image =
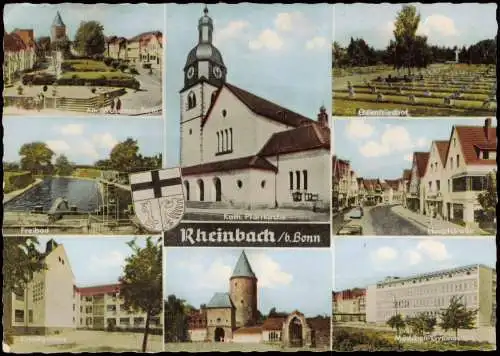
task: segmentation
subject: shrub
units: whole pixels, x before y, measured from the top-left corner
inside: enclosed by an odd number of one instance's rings
[[[140,87],[140,83],[136,79],[131,77],[115,78],[107,78],[104,76],[97,78],[60,78],[57,82],[58,85],[80,86],[84,86],[119,87],[128,88],[137,90]]]
[[[94,86],[92,89],[91,87],[91,91],[94,95],[96,91],[96,89]]]
[[[115,69],[117,69],[120,64],[120,62],[116,60],[114,60],[111,64],[111,66]]]
[[[110,66],[113,61],[113,58],[109,57],[105,57],[107,58],[104,58],[103,62],[108,66]]]
[[[79,78],[77,74],[73,74],[71,78],[74,79],[78,79]]]
[[[143,63],[142,66],[142,68],[147,69],[151,69],[151,63]]]
[[[128,65],[121,63],[123,64],[120,64],[118,68],[120,71],[125,72],[125,71],[128,67]]]
[[[52,85],[56,80],[56,76],[51,74],[45,73],[42,73],[38,74],[28,74],[23,76],[22,80],[22,84],[25,85],[30,85],[28,84],[37,85]]]
[[[18,95],[22,95],[23,94],[23,90],[24,90],[22,86],[20,84],[17,88],[17,91]]]
[[[46,86],[45,84],[43,87],[43,92],[47,92],[48,88],[47,84]]]
[[[135,75],[139,74],[139,73],[135,67],[131,67],[129,70],[130,74],[134,74]]]

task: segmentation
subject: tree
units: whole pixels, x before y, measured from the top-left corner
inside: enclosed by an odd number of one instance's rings
[[[134,140],[131,138],[127,138],[126,140],[115,145],[111,151],[110,156],[110,168],[119,171],[123,172],[127,172],[136,165],[139,156],[138,155],[139,148],[136,140]]]
[[[183,300],[179,299],[174,295],[169,295],[164,303],[164,333],[165,343],[170,342],[184,342],[189,340],[188,332],[188,317],[189,309]],[[200,309],[204,309],[203,305]]]
[[[87,22],[81,22],[75,36],[74,46],[77,51],[83,55],[87,56],[102,55],[105,50],[105,38],[103,30],[104,30],[103,26],[99,22],[93,21],[89,21]]]
[[[408,68],[408,74],[411,75],[411,68],[414,67],[415,61],[415,48],[416,34],[420,21],[420,14],[418,14],[415,6],[411,5],[403,5],[402,10],[397,15],[394,25],[395,28],[393,32],[395,37],[396,57],[396,64],[397,68]]]
[[[485,179],[486,181],[486,185],[485,190],[478,194],[478,201],[482,208],[485,220],[491,222],[495,220],[496,214],[496,207],[498,200],[497,190],[496,183],[496,170],[488,174]]]
[[[3,170],[6,171],[19,171],[20,168],[19,163],[15,162],[3,162]]]
[[[111,163],[109,159],[102,159],[104,160],[99,160],[95,162],[94,166],[99,169],[106,170],[110,169],[110,167]]]
[[[54,165],[56,173],[61,176],[69,176],[72,174],[74,167],[73,165],[68,159],[65,155],[61,155],[57,157]]]
[[[458,329],[473,329],[475,324],[475,320],[477,315],[478,309],[467,309],[465,305],[462,301],[464,296],[452,296],[448,308],[441,310],[440,315],[440,321],[439,325],[444,331],[453,330],[455,331],[455,341],[458,346]]]
[[[46,143],[42,142],[33,142],[22,145],[19,151],[19,155],[21,156],[21,169],[30,171],[33,174],[39,174],[42,172],[47,171],[47,169],[52,167],[51,161],[55,153],[48,147]]]
[[[38,56],[43,58],[50,51],[51,47],[51,41],[50,37],[46,36],[42,36],[44,37],[39,37],[36,41],[36,49]]]
[[[133,254],[126,258],[126,263],[123,274],[120,278],[121,288],[120,293],[124,299],[124,306],[126,310],[140,310],[146,313],[146,320],[142,348],[142,352],[146,352],[149,329],[151,317],[157,315],[161,312],[162,304],[162,248],[160,237],[155,242],[151,236],[146,239],[146,246],[142,248],[137,245],[135,239],[126,244],[132,249]]]
[[[392,329],[396,329],[396,335],[399,336],[399,330],[405,327],[405,322],[401,314],[395,314],[397,315],[393,315],[387,322],[387,323]]]
[[[420,336],[424,336],[424,333],[429,333],[433,331],[437,322],[436,318],[431,316],[424,313],[420,313],[413,317],[409,317],[406,319],[406,323],[412,330],[415,335]]]

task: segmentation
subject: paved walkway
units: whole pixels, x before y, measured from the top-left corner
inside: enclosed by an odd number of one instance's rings
[[[35,182],[34,182],[24,188],[7,193],[4,193],[3,201],[3,205],[10,201],[26,192],[27,191],[43,182],[43,179],[37,178],[36,177]]]
[[[411,222],[426,229],[429,235],[452,235],[450,236],[459,235],[488,235],[488,233],[481,229],[476,227],[463,227],[448,221],[432,218],[428,216],[417,213],[405,208],[400,205],[392,207],[392,211]]]

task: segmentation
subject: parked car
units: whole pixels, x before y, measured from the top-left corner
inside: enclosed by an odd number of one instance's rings
[[[363,209],[360,207],[355,207],[347,214],[346,215],[348,218],[353,219],[359,219],[363,217]]]
[[[363,233],[362,228],[360,225],[352,224],[348,224],[350,225],[345,225],[338,230],[336,235],[362,235]]]

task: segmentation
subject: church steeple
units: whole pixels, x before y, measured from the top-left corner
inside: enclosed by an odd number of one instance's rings
[[[198,28],[199,34],[199,43],[205,43],[210,44],[212,43],[213,29],[213,23],[212,19],[208,16],[208,7],[205,5],[203,12],[204,14],[199,20]]]

